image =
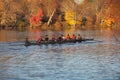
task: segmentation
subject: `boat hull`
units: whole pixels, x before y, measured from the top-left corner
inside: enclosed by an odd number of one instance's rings
[[[80,43],[84,41],[90,41],[95,39],[83,39],[81,40],[70,40],[58,41],[51,41],[53,40],[47,41],[35,42],[31,42],[29,41],[25,42],[25,46],[37,45],[41,46],[39,45],[44,45],[55,44],[59,44],[72,43],[76,43],[76,42]]]

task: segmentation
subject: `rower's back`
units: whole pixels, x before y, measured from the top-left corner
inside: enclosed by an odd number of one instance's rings
[[[81,35],[79,33],[78,36],[77,40],[81,41],[82,39]]]
[[[48,35],[45,36],[45,41],[49,41]]]

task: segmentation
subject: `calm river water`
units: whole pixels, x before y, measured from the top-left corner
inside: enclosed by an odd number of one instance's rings
[[[85,30],[87,31],[77,30],[78,31],[71,29],[73,30],[60,31],[56,32],[56,31],[47,31],[34,30],[24,31],[4,30],[0,30],[0,80],[120,80],[120,35],[115,33],[110,30]],[[83,37],[88,38],[93,38],[97,41],[87,42],[78,43],[72,44],[52,45],[44,46],[46,45],[40,46],[33,46],[25,47],[24,45],[24,41],[27,36],[31,40],[36,40],[40,35],[45,36],[43,35],[48,34],[50,38],[52,34],[56,34],[57,36],[61,34],[67,35],[69,33],[71,36],[74,32],[74,34],[78,34],[80,33]]]

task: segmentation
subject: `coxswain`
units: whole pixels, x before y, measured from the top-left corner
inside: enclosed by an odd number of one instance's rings
[[[43,40],[41,36],[40,36],[38,40],[36,41],[39,43],[41,43]]]
[[[66,37],[67,42],[69,39],[70,41],[70,37],[69,33]]]
[[[82,38],[80,34],[78,34],[78,38],[77,39],[78,41],[82,41]]]
[[[27,37],[25,40],[25,46],[29,46],[30,44],[30,43]]]
[[[76,38],[75,34],[73,34],[72,39],[72,40],[76,40]]]

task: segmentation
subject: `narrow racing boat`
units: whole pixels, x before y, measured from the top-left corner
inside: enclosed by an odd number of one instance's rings
[[[78,42],[79,43],[87,41],[93,41],[94,39],[92,37],[91,39],[87,39],[77,40],[71,40],[73,39],[67,40],[60,40],[62,41],[58,40],[54,40],[56,41],[51,40],[47,41],[44,40],[40,42],[34,41],[36,42],[32,41],[28,41],[28,38],[25,42],[25,46],[40,45],[38,46],[43,45],[56,44],[61,44],[70,43],[74,43]]]

